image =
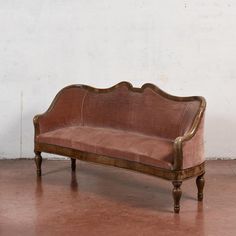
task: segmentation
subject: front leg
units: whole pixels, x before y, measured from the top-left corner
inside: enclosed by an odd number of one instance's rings
[[[37,171],[37,176],[41,176],[41,169],[42,159],[41,152],[35,151],[35,160]]]
[[[181,187],[182,181],[178,180],[174,180],[176,181],[172,181],[172,183],[174,187],[172,192],[174,200],[174,211],[175,213],[179,213],[180,209],[180,201],[182,193],[182,191],[180,187]]]

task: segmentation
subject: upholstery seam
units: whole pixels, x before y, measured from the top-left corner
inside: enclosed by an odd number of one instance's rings
[[[85,99],[88,93],[88,92],[87,90],[83,97],[81,105],[81,121],[80,121],[82,126],[84,126],[83,112],[83,110]]]
[[[184,107],[183,112],[179,121],[179,135],[181,135],[181,131],[183,126],[183,120],[187,111],[189,107],[189,105],[190,104],[186,103],[185,108]]]

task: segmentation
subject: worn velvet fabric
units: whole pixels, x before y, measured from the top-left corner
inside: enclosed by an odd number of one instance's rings
[[[76,125],[80,125],[81,123],[82,106],[84,97],[87,91],[83,89],[79,88],[70,88],[69,89],[65,89],[62,93],[58,94],[58,99],[57,97],[55,103],[52,108],[51,106],[49,109],[44,115],[39,117],[39,127],[40,133],[42,133],[54,130],[58,128]]]
[[[190,168],[190,167],[198,165],[204,162],[204,137],[203,139],[204,131],[204,117],[203,117],[199,125],[197,132],[194,137],[190,140],[186,142],[184,142],[183,147],[183,168]]]
[[[98,93],[79,87],[66,88],[63,92],[59,94],[53,107],[43,116],[39,117],[39,127],[40,133],[36,138],[37,142],[48,143],[94,153],[132,160],[151,165],[164,168],[171,169],[173,164],[173,143],[176,138],[185,134],[190,128],[199,108],[200,101],[174,101],[163,97],[155,92],[150,88],[146,88],[142,93],[129,90],[126,86],[121,86],[113,90]],[[188,143],[184,144],[183,151],[184,155],[183,166],[185,168],[199,164],[203,161],[203,120],[202,125],[193,139]]]
[[[172,165],[173,142],[171,140],[159,138],[154,136],[149,136],[127,131],[117,129],[82,126],[73,126],[59,129],[39,135],[38,140],[39,142],[61,146],[83,151],[90,152],[102,155],[116,157],[138,162],[145,164],[157,166],[164,168],[170,169]]]

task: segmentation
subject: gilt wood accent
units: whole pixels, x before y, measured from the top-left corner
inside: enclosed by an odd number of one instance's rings
[[[84,161],[113,166],[121,168],[128,169],[139,172],[159,177],[168,180],[183,180],[195,177],[200,175],[204,173],[205,169],[205,162],[195,167],[181,170],[169,170],[143,164],[123,159],[116,158],[112,157],[98,155],[93,153],[88,153],[73,149],[69,148],[62,147],[54,145],[37,143],[34,150],[40,150],[43,152],[55,154],[64,156],[71,157]]]
[[[184,144],[193,139],[197,132],[203,118],[206,106],[206,102],[204,98],[199,96],[183,97],[179,97],[171,95],[163,91],[154,85],[149,83],[145,84],[140,88],[136,88],[127,82],[122,82],[112,87],[105,89],[99,89],[84,85],[73,85],[66,87],[59,92],[54,99],[49,108],[46,112],[40,115],[36,115],[33,120],[35,129],[35,149],[34,147],[35,155],[35,160],[37,168],[37,174],[41,176],[41,165],[42,161],[41,152],[51,153],[66,156],[71,158],[71,168],[74,172],[76,168],[76,159],[118,167],[140,172],[143,173],[156,176],[167,180],[171,180],[174,186],[173,192],[174,202],[174,209],[175,213],[179,213],[179,204],[181,196],[181,190],[180,188],[182,181],[193,177],[197,177],[196,183],[198,190],[198,200],[201,201],[203,197],[204,180],[203,176],[205,172],[205,163],[204,161],[200,164],[183,169],[183,150]],[[121,158],[117,158],[104,155],[98,155],[94,153],[86,152],[66,147],[45,143],[37,142],[36,138],[40,133],[40,118],[44,117],[53,110],[63,92],[71,88],[80,88],[93,93],[102,94],[111,92],[124,85],[131,93],[143,93],[146,88],[150,89],[155,93],[169,100],[177,102],[199,101],[199,107],[190,127],[183,135],[176,138],[173,143],[174,156],[173,157],[173,168],[169,169],[161,168],[141,163],[135,161],[131,161]]]

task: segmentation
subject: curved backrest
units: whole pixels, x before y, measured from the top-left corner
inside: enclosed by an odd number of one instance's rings
[[[42,127],[42,131],[51,130],[61,126],[82,125],[100,127],[105,127],[130,131],[148,135],[160,136],[164,138],[173,139],[182,135],[189,130],[198,112],[202,101],[200,97],[189,97],[185,98],[172,96],[164,92],[152,84],[146,84],[139,88],[135,88],[130,84],[126,82],[122,82],[108,89],[97,89],[84,85],[72,85],[61,90],[46,113],[47,119],[41,121]]]
[[[185,133],[190,127],[198,111],[200,105],[200,101],[175,101],[168,98],[164,97],[158,93],[153,88],[148,86],[142,90],[140,89],[133,90],[125,83],[111,90],[101,93],[97,93],[91,90],[86,93],[83,104],[82,121],[83,125],[114,128],[119,129],[142,133],[148,135],[157,135],[166,138],[173,139]]]

